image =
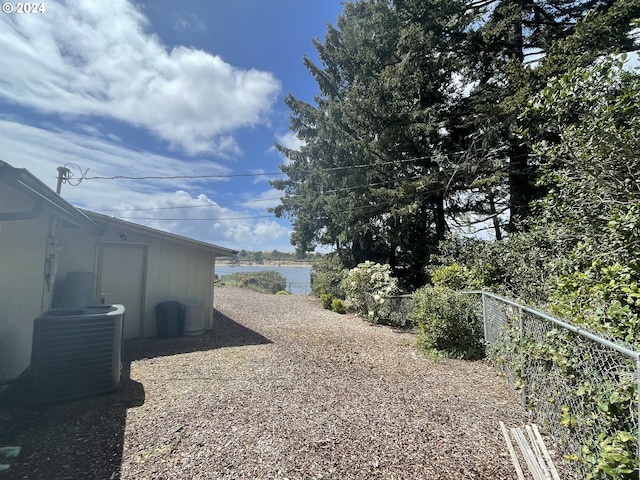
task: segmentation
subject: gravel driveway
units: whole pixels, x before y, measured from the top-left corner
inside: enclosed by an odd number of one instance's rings
[[[38,408],[15,405],[0,407],[0,421],[9,422],[13,436],[5,434],[4,440],[23,445],[23,453],[0,478],[200,479],[503,479],[516,477],[497,422],[518,426],[528,421],[515,396],[486,362],[434,361],[425,358],[415,351],[413,334],[367,323],[355,316],[335,314],[321,308],[318,300],[309,297],[268,295],[228,287],[216,288],[217,318],[215,332],[191,338],[142,340],[128,345],[127,378],[121,393]]]

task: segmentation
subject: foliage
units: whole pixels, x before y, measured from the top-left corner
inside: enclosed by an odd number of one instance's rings
[[[344,299],[345,297],[341,287],[341,283],[347,271],[337,255],[326,255],[316,259],[312,262],[310,275],[312,292],[315,296],[320,297],[324,294],[328,294],[333,297]]]
[[[636,0],[614,0],[606,2],[563,0],[514,0],[467,2],[460,0],[410,0],[396,1],[357,0],[346,2],[335,26],[329,24],[324,40],[314,40],[318,64],[306,57],[302,60],[319,87],[312,103],[288,95],[285,101],[291,112],[290,127],[301,143],[298,149],[275,145],[290,160],[279,167],[287,177],[271,184],[283,193],[281,205],[272,209],[277,216],[290,216],[294,229],[291,240],[299,252],[311,251],[318,245],[331,245],[348,269],[366,260],[390,264],[404,286],[418,287],[426,282],[425,268],[438,243],[452,227],[481,225],[490,221],[497,240],[503,237],[507,212],[509,233],[528,230],[538,215],[531,210],[531,202],[547,194],[548,183],[537,181],[554,167],[532,154],[534,145],[558,137],[546,128],[553,113],[542,109],[538,115],[521,115],[531,98],[541,92],[549,80],[561,76],[575,66],[590,66],[606,52],[637,50],[639,6]],[[579,100],[581,91],[570,97]]]
[[[454,262],[454,263],[437,268],[431,271],[431,281],[436,286],[446,287],[455,290],[461,290],[478,288],[479,282],[471,269],[466,266]]]
[[[388,325],[399,328],[405,328],[412,327],[412,323],[410,318],[410,314],[413,304],[413,299],[412,295],[398,295],[383,297],[367,294],[368,309],[370,313],[370,317],[377,323]]]
[[[331,310],[337,313],[341,314],[345,314],[347,310],[346,304],[343,300],[334,298],[331,302]]]
[[[601,434],[598,438],[600,445],[601,452],[594,469],[588,480],[597,478],[634,479],[638,477],[638,463],[636,455],[637,447],[637,438],[628,432],[624,431],[619,431],[612,435]]]
[[[410,317],[418,332],[418,344],[420,348],[427,352],[435,351],[449,357],[471,359],[481,358],[484,354],[484,346],[482,338],[482,322],[478,302],[471,296],[440,286],[432,287],[428,286],[420,289],[414,293],[413,306]]]
[[[551,311],[562,318],[571,319],[572,322],[587,326],[590,330],[621,340],[637,349],[640,345],[640,270],[619,263],[605,266],[599,260],[594,260],[591,266],[583,271],[577,271],[558,280],[557,287],[550,300]]]
[[[274,294],[286,290],[287,280],[281,273],[273,271],[262,271],[260,272],[242,272],[221,276],[221,283],[224,285],[230,285],[253,290],[263,293],[269,293]]]
[[[440,254],[435,260],[435,265],[441,265],[434,269],[435,276],[434,283],[448,282],[457,282],[456,288],[462,284],[464,288],[475,289],[481,288],[512,297],[520,298],[528,304],[539,305],[546,303],[551,291],[553,278],[568,251],[566,245],[556,239],[551,233],[538,229],[531,229],[526,232],[515,233],[500,241],[481,241],[451,236],[440,243]]]
[[[536,145],[538,153],[544,156],[545,182],[550,192],[540,205],[540,224],[570,248],[557,273],[553,294],[550,298],[550,308],[558,315],[637,346],[640,330],[640,306],[638,302],[638,286],[640,282],[640,207],[640,106],[636,100],[640,95],[640,75],[622,69],[623,58],[608,58],[589,68],[578,69],[552,82],[532,104],[531,111],[549,118],[546,127],[558,140],[541,142]]]
[[[343,314],[347,312],[347,307],[346,303],[342,300],[338,298],[334,298],[331,294],[325,294],[320,294],[320,298],[322,306],[325,309],[331,310],[337,313]]]
[[[333,298],[334,297],[330,294],[325,293],[320,295],[321,304],[324,309],[331,309]]]
[[[242,264],[258,264],[288,262],[309,262],[322,256],[322,254],[304,253],[294,252],[296,253],[285,252],[281,252],[276,249],[270,252],[256,251],[248,251],[243,249],[231,257],[231,263],[235,265]]]
[[[575,462],[580,476],[591,480],[613,478],[638,478],[638,459],[636,455],[637,377],[635,361],[565,329],[559,328],[541,319],[526,314],[523,320],[524,330],[520,330],[520,314],[507,315],[500,329],[499,337],[487,352],[495,366],[510,378],[516,388],[525,392],[528,407],[536,417],[544,419],[553,433],[567,460]]]
[[[347,272],[342,284],[343,291],[346,293],[346,299],[353,307],[357,314],[375,323],[379,320],[379,313],[378,309],[374,307],[370,308],[368,304],[366,294],[371,295],[375,303],[379,305],[383,304],[386,298],[399,292],[397,279],[392,276],[392,272],[389,266],[366,261],[360,264]]]
[[[345,265],[351,267],[366,260],[392,264],[408,284],[419,285],[425,282],[423,269],[430,252],[446,231],[444,190],[450,178],[446,157],[440,154],[446,143],[445,117],[454,93],[453,71],[458,57],[446,47],[446,39],[462,33],[464,25],[460,11],[464,2],[411,0],[395,3],[361,0],[345,3],[344,12],[338,19],[337,28],[330,26],[323,42],[314,41],[321,66],[305,58],[305,64],[316,80],[320,91],[313,105],[290,96],[285,100],[291,111],[291,128],[303,143],[298,151],[277,146],[291,161],[280,167],[289,178],[272,182],[274,187],[283,191],[282,205],[273,210],[278,215],[290,215],[294,220],[293,243],[302,250],[309,250],[319,244],[334,246]]]
[[[527,116],[540,115],[538,131],[524,133],[539,140],[533,145],[540,164],[540,184],[548,194],[533,206],[529,232],[511,236],[506,242],[491,245],[464,259],[476,269],[486,286],[502,283],[510,294],[547,303],[546,307],[556,315],[589,330],[637,349],[640,330],[640,214],[638,207],[640,196],[640,107],[637,101],[640,90],[640,75],[622,69],[621,58],[608,58],[588,67],[576,69],[551,81],[547,87],[531,104]],[[637,478],[636,428],[628,412],[636,412],[637,386],[634,379],[617,378],[614,384],[590,379],[591,373],[584,365],[586,357],[579,357],[575,336],[550,332],[543,342],[525,342],[521,345],[523,357],[529,365],[535,360],[557,369],[568,398],[563,404],[561,423],[570,438],[576,430],[600,425],[596,442],[590,437],[572,458],[582,462],[590,479]]]

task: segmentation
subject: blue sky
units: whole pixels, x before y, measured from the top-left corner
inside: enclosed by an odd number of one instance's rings
[[[74,205],[234,249],[293,251],[289,241],[290,222],[272,217],[265,209],[277,205],[279,194],[267,182],[275,176],[228,176],[276,172],[285,159],[272,147],[275,141],[295,148],[297,139],[288,130],[289,111],[282,101],[288,93],[311,102],[318,86],[302,63],[304,54],[316,58],[311,38],[324,38],[327,22],[334,24],[343,7],[340,0],[214,0],[74,1],[62,2],[46,0],[44,13],[0,15],[0,158],[18,168],[26,168],[55,190],[57,167],[69,164],[73,179],[62,187],[62,196]],[[126,179],[102,180],[90,177],[199,176],[222,176],[205,179],[139,180]]]

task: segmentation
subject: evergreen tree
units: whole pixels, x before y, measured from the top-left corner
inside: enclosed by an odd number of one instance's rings
[[[519,118],[531,96],[542,89],[550,77],[561,74],[578,65],[587,65],[600,55],[620,49],[628,51],[638,47],[629,33],[640,15],[640,4],[635,0],[600,1],[562,0],[502,0],[472,2],[468,8],[478,16],[478,21],[469,32],[466,49],[468,62],[465,78],[474,87],[462,106],[461,126],[468,131],[461,147],[480,155],[475,160],[488,178],[506,179],[510,213],[508,229],[514,232],[517,220],[528,217],[530,203],[545,193],[535,187],[539,174],[537,162],[532,161],[530,145],[525,142],[519,133],[530,126]],[[496,167],[501,167],[504,173],[496,176]]]
[[[286,193],[276,214],[292,214],[295,231],[292,240],[298,248],[309,249],[316,242],[335,245],[346,265],[353,265],[367,259],[391,264],[413,284],[423,282],[422,271],[430,252],[446,232],[445,199],[447,188],[453,188],[447,175],[447,147],[446,114],[455,92],[453,78],[457,57],[445,47],[456,36],[461,37],[461,5],[454,2],[409,0],[395,3],[364,0],[347,4],[335,28],[329,26],[324,42],[314,42],[323,68],[305,58],[305,63],[317,82],[320,90],[315,107],[289,96],[286,101],[292,112],[292,127],[304,144],[298,152],[277,146],[291,161],[281,168],[290,178],[272,184]]]

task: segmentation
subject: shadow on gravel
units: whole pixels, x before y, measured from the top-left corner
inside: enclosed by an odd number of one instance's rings
[[[120,479],[127,409],[143,405],[146,393],[142,384],[130,379],[130,362],[124,362],[120,390],[109,394],[46,404],[30,404],[30,388],[27,380],[14,384],[0,396],[0,447],[9,446],[21,447],[17,457],[6,459],[0,455],[0,463],[8,463],[9,469],[0,473],[0,480],[27,479],[66,480],[87,479]]]
[[[218,348],[266,344],[272,343],[269,339],[254,331],[238,323],[231,318],[216,310],[214,314],[213,329],[207,331],[202,335],[171,338],[150,338],[130,340],[125,344],[125,354],[128,360],[132,361],[140,359],[174,355],[199,351],[206,351]]]
[[[0,464],[8,464],[10,469],[0,472],[0,480],[27,479],[70,480],[86,479],[117,480],[121,478],[121,470],[127,409],[143,405],[145,401],[145,391],[143,385],[130,378],[130,365],[132,360],[237,346],[268,344],[273,342],[258,333],[241,325],[222,313],[215,311],[213,330],[197,336],[162,339],[154,338],[129,341],[125,343],[121,386],[117,392],[86,398],[46,404],[32,404],[30,400],[30,385],[28,379],[17,382],[0,394],[0,447],[19,446],[21,451],[16,457],[6,458],[0,455]]]

